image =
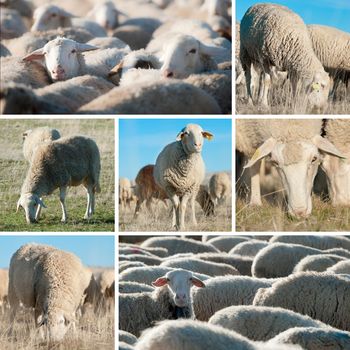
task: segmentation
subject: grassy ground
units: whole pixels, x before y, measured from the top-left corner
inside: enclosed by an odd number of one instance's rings
[[[82,120],[78,119],[64,120],[15,120],[0,120],[0,231],[110,231],[114,231],[114,194],[115,190],[114,181],[114,120]],[[64,224],[60,222],[62,214],[57,191],[43,199],[47,209],[42,210],[42,216],[38,224],[28,225],[25,220],[24,212],[21,210],[16,214],[16,205],[20,195],[20,191],[29,165],[24,159],[22,151],[22,132],[40,126],[47,126],[57,128],[63,137],[78,134],[88,136],[94,139],[99,147],[101,155],[101,173],[100,177],[101,193],[96,194],[96,210],[94,216],[88,221],[83,219],[87,202],[85,189],[81,186],[68,188],[66,202],[68,214],[68,222]]]
[[[323,202],[317,196],[313,200],[313,207],[312,214],[309,218],[300,220],[290,218],[284,211],[281,205],[274,205],[264,200],[262,207],[249,207],[246,202],[238,198],[236,205],[236,231],[272,231],[276,232],[281,231],[312,231],[316,232],[327,231],[350,231],[350,208],[343,207],[335,208],[328,203]]]
[[[163,231],[173,231],[172,225],[172,219],[170,205],[167,209],[162,201],[157,203],[153,203],[152,213],[148,212],[147,208],[144,205],[137,219],[133,218],[135,207],[134,205],[119,213],[119,223],[120,231],[133,232],[137,232],[141,231],[146,232]],[[194,227],[191,223],[189,206],[187,206],[185,223],[186,227],[186,231],[217,231],[230,232],[232,224],[232,209],[231,200],[229,205],[218,206],[215,210],[216,212],[215,216],[205,217],[202,210],[199,205],[196,205],[196,217],[198,225]]]

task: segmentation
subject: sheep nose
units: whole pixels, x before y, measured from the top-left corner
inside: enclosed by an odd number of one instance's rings
[[[183,295],[179,294],[176,294],[176,299],[179,300],[186,300],[186,294],[181,294]]]
[[[307,210],[303,208],[297,208],[293,210],[293,214],[294,212],[295,216],[300,217],[305,217],[309,216],[307,214]]]
[[[174,73],[171,71],[167,69],[163,72],[163,76],[167,78],[171,78],[174,77]]]
[[[196,148],[197,147],[201,147],[201,143],[195,143]]]

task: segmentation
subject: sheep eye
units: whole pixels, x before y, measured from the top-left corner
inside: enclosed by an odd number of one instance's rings
[[[56,17],[58,15],[56,13],[52,13],[51,16],[52,17]]]
[[[72,53],[76,53],[76,49],[74,49],[70,52]]]
[[[189,53],[194,54],[196,53],[196,49],[191,49],[189,52]]]
[[[170,280],[171,279],[167,278],[167,281],[170,282]]]
[[[317,157],[315,155],[312,159],[311,163],[315,163],[317,161]]]

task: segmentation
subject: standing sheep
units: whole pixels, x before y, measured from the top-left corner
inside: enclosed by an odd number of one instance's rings
[[[87,191],[88,201],[86,212],[83,218],[87,219],[91,217],[94,211],[95,203],[95,192],[100,192],[99,180],[100,170],[100,157],[99,150],[96,144],[92,139],[80,136],[61,138],[51,142],[45,142],[37,147],[25,180],[22,187],[20,199],[17,204],[17,212],[20,206],[24,208],[27,223],[32,223],[37,220],[36,213],[36,209],[38,205],[46,207],[40,198],[44,195],[50,195],[55,189],[59,188],[60,192],[60,201],[62,209],[62,222],[67,222],[67,214],[65,204],[66,191],[68,186],[76,186],[83,184]]]
[[[251,72],[250,68],[252,64],[257,65],[263,72],[260,101],[266,106],[268,106],[268,91],[270,86],[271,76],[273,76],[271,69],[274,65],[279,71],[287,71],[292,85],[294,95],[296,95],[298,82],[301,82],[303,91],[307,94],[308,104],[312,110],[317,109],[318,111],[324,108],[327,104],[328,95],[330,86],[330,80],[321,63],[313,51],[312,43],[306,26],[300,16],[290,10],[284,6],[273,4],[255,4],[247,10],[241,22],[240,29],[241,50],[240,54],[246,77],[247,92],[249,97],[253,98],[252,92],[250,88],[251,84]]]
[[[188,124],[177,136],[176,141],[166,146],[158,156],[156,162],[154,170],[154,177],[157,184],[160,187],[166,192],[173,205],[173,225],[179,230],[184,230],[185,226],[185,213],[188,200],[190,200],[192,211],[192,220],[194,225],[197,225],[195,214],[195,201],[200,185],[204,181],[205,167],[201,154],[204,138],[211,140],[214,136],[207,131],[203,131],[199,125],[195,124]]]
[[[132,193],[131,184],[130,180],[126,178],[120,178],[119,181],[119,202],[121,211],[126,210],[127,205],[128,206],[130,210],[130,202],[132,197]]]
[[[27,307],[31,307],[35,309],[35,322],[37,327],[46,326],[47,332],[47,340],[54,341],[62,340],[66,333],[75,321],[75,313],[80,305],[86,289],[90,281],[90,276],[84,272],[85,270],[80,260],[74,254],[59,250],[52,247],[36,244],[26,244],[17,250],[11,258],[9,273],[9,300],[11,307],[12,317],[12,322],[21,303]]]
[[[210,178],[209,185],[210,194],[216,205],[217,203],[221,204],[225,203],[227,199],[231,197],[231,179],[229,175],[225,172],[222,172],[215,174]]]

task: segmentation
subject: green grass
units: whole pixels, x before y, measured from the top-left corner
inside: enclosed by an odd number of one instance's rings
[[[15,120],[0,120],[0,231],[80,231],[114,231],[114,197],[115,193],[114,178],[114,120],[91,119],[49,120]],[[21,187],[27,172],[28,165],[23,156],[22,149],[22,133],[26,130],[41,126],[47,126],[57,128],[63,137],[78,134],[88,136],[94,139],[99,147],[101,155],[101,173],[100,177],[101,193],[96,194],[96,212],[90,220],[83,220],[87,202],[85,189],[81,186],[68,188],[66,202],[68,217],[67,223],[61,223],[61,209],[59,201],[58,190],[43,199],[47,209],[43,209],[39,223],[30,225],[26,223],[23,209],[16,213],[16,205],[20,195]]]

